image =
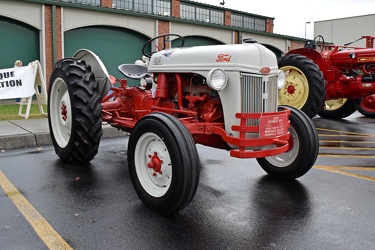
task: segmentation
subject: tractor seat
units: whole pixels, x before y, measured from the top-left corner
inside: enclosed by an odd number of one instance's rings
[[[148,73],[148,67],[142,65],[132,64],[123,64],[118,66],[118,70],[122,73],[127,77],[133,79],[141,79],[145,77]]]

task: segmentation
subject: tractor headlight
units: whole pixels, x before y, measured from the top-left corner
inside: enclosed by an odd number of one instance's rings
[[[285,85],[286,81],[286,75],[284,71],[282,70],[278,70],[277,81],[277,83],[278,89],[284,88],[282,87]]]
[[[209,87],[215,90],[219,91],[225,88],[225,87],[227,83],[227,76],[225,72],[221,69],[213,69],[208,73],[207,78],[207,83]]]

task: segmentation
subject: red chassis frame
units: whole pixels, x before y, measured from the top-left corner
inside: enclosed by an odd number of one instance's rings
[[[185,125],[192,135],[195,142],[204,145],[229,150],[232,157],[243,158],[260,158],[280,154],[289,150],[292,146],[292,140],[289,134],[288,129],[290,125],[289,116],[291,112],[287,107],[283,111],[270,113],[239,113],[235,114],[236,118],[240,120],[240,125],[233,125],[232,130],[239,133],[238,137],[231,136],[226,133],[223,122],[211,122],[212,113],[205,113],[205,122],[198,120],[198,112],[192,109],[188,110],[183,109],[182,79],[179,74],[174,74],[176,78],[178,102],[176,109],[175,104],[167,99],[168,95],[166,89],[169,87],[160,80],[165,78],[165,74],[158,74],[158,85],[154,94],[149,90],[133,87],[128,87],[126,79],[115,79],[121,85],[118,87],[111,86],[110,92],[102,101],[102,122],[108,122],[112,126],[128,132],[132,130],[139,119],[148,114],[155,112],[163,112],[180,116],[179,120]],[[186,95],[185,99],[192,103],[195,101],[201,101],[206,98],[201,96]],[[274,147],[266,150],[248,150],[249,147],[256,148],[269,145],[274,145]],[[250,126],[246,124],[249,119],[255,119],[260,121],[258,126]],[[258,133],[258,137],[252,138],[246,138],[246,133]],[[132,102],[124,100],[129,97],[136,97],[136,105]],[[266,135],[267,129],[271,131],[277,131],[277,132]],[[235,145],[236,149],[230,148],[228,144]],[[276,124],[271,121],[277,120]]]

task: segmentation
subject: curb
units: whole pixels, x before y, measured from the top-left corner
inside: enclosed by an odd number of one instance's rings
[[[28,133],[19,134],[11,135],[4,135],[0,136],[0,150],[4,150],[17,149],[31,147],[41,147],[43,146],[52,145],[52,140],[49,132],[41,132],[35,133],[28,131]],[[103,134],[101,138],[102,139],[118,137],[123,137],[129,134],[120,130],[109,125],[103,125]]]

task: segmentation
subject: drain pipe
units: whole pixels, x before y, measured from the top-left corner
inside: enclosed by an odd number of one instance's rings
[[[57,43],[56,20],[56,5],[52,5],[52,39],[52,49],[53,59],[53,63],[54,65],[57,61]]]

